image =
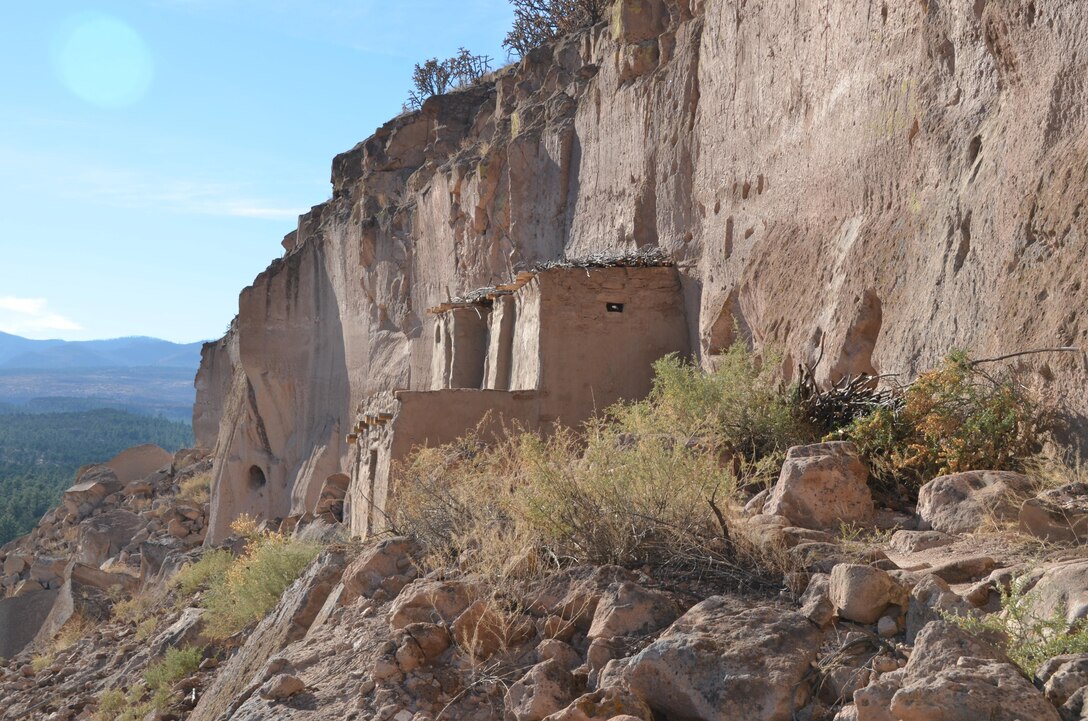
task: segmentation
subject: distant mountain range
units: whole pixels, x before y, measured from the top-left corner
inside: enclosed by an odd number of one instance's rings
[[[162,368],[192,368],[194,373],[199,364],[202,343],[178,344],[156,338],[136,337],[90,341],[34,340],[0,332],[0,368],[38,370],[153,367]]]
[[[21,413],[79,412],[105,408],[163,417],[186,422],[190,421],[195,392],[193,382],[199,366],[201,343],[178,344],[154,338],[138,337],[91,341],[33,340],[0,332],[0,414]]]

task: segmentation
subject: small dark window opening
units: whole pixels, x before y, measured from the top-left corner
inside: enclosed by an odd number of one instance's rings
[[[378,453],[376,450],[372,450],[369,457],[368,478],[372,482],[376,479],[378,462]]]
[[[606,308],[607,312],[612,313],[624,313],[624,303],[606,303]]]
[[[249,483],[251,488],[258,489],[266,485],[266,478],[265,474],[261,468],[255,465],[249,469]]]

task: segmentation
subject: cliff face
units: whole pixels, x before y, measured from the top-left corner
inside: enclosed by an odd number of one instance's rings
[[[373,392],[428,388],[434,331],[425,309],[465,291],[502,282],[538,261],[652,244],[664,247],[680,267],[692,345],[707,365],[738,329],[756,346],[785,348],[787,369],[823,356],[822,377],[872,370],[911,377],[957,346],[985,356],[1031,348],[1086,344],[1088,225],[1084,205],[1088,176],[1087,7],[1079,0],[1003,0],[831,3],[808,0],[620,0],[611,21],[541,50],[472,89],[429,100],[420,112],[399,117],[333,163],[333,198],[309,212],[284,242],[286,253],[241,294],[238,320],[226,339],[206,350],[197,389],[198,441],[217,446],[210,536],[222,538],[233,515],[244,510],[281,517],[311,509],[327,476],[345,468],[354,409]],[[1068,353],[1024,358],[1024,379],[1087,413],[1085,355]]]

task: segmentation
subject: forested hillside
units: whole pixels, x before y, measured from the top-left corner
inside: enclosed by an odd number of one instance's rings
[[[115,410],[98,410],[58,413],[12,413],[12,407],[0,408],[0,545],[29,531],[45,512],[56,505],[62,492],[72,482],[75,471],[87,463],[105,461],[126,448],[145,443],[156,443],[171,452],[192,443],[191,429],[187,424]]]

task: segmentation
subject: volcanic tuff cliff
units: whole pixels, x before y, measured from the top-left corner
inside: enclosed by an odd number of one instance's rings
[[[1088,184],[1088,7],[1080,0],[863,0],[849,4],[811,0],[621,0],[611,21],[540,50],[466,90],[428,100],[420,112],[400,116],[332,163],[333,198],[311,210],[284,241],[285,253],[241,293],[239,315],[225,339],[205,347],[194,424],[199,444],[216,450],[211,536],[223,537],[232,515],[253,505],[252,491],[241,488],[248,469],[258,465],[265,475],[255,480],[270,516],[312,510],[325,478],[346,468],[348,434],[359,403],[378,391],[426,388],[431,368],[428,307],[476,287],[497,284],[542,260],[651,245],[664,248],[680,267],[691,344],[706,365],[738,329],[757,347],[782,347],[787,369],[823,356],[822,377],[870,370],[911,376],[957,346],[984,355],[1041,347],[1086,345],[1088,232],[1084,191]],[[1083,353],[1024,358],[1024,377],[1083,413],[1088,411]]]

